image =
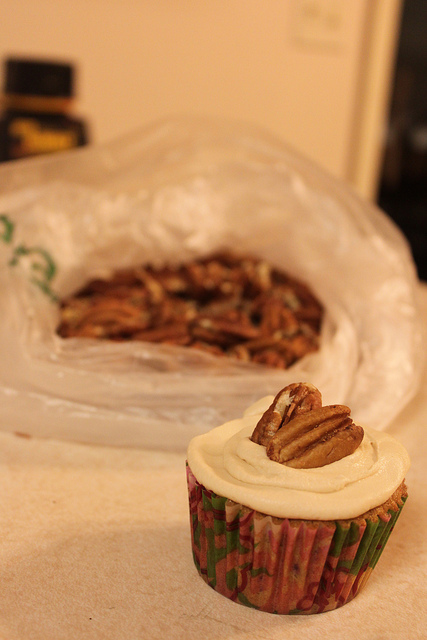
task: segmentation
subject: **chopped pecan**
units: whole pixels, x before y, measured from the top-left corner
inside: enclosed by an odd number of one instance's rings
[[[147,340],[192,346],[195,342],[215,353],[272,367],[285,369],[310,352],[318,349],[320,326],[323,310],[308,288],[260,259],[224,251],[179,265],[156,266],[147,264],[131,269],[118,270],[105,279],[95,278],[73,296],[62,302],[60,322],[56,331],[63,337],[92,337],[115,340]],[[172,323],[180,326],[176,333],[171,328]],[[181,328],[186,323],[187,331]]]
[[[77,321],[80,335],[87,337],[107,337],[113,340],[118,336],[128,333],[132,333],[146,328],[149,323],[149,317],[147,312],[143,309],[139,309],[128,302],[107,297],[99,300],[96,298],[89,303],[88,299],[82,298],[84,304],[80,305],[78,319]],[[70,305],[66,310],[64,316],[66,319],[68,313],[72,314],[77,311],[77,305]],[[67,334],[67,324],[63,322],[61,334],[64,338]]]
[[[259,297],[256,303],[256,307],[260,317],[260,330],[262,334],[267,336],[272,335],[277,335],[277,337],[287,336],[291,336],[298,332],[300,325],[292,311],[284,305],[282,300],[275,296],[270,295],[268,296],[264,295]]]
[[[221,348],[217,345],[208,343],[201,340],[197,340],[195,341],[190,343],[191,347],[204,351],[213,355],[219,356],[223,353]]]
[[[251,356],[250,352],[244,344],[237,344],[232,347],[228,350],[227,355],[243,361],[248,362],[251,360]]]
[[[250,352],[255,353],[267,349],[274,349],[279,341],[280,340],[272,336],[261,337],[249,340],[245,343],[245,346]]]
[[[188,279],[181,269],[169,267],[165,267],[156,273],[153,270],[153,275],[157,278],[165,291],[170,295],[182,295],[188,293],[190,284]]]
[[[237,337],[243,339],[253,339],[259,336],[259,331],[251,325],[246,322],[229,320],[229,319],[220,317],[216,318],[215,317],[211,318],[202,316],[199,320],[199,324],[205,328],[228,335]]]
[[[273,348],[267,348],[256,352],[253,356],[252,359],[254,363],[265,365],[272,368],[282,369],[286,369],[289,363],[284,354],[279,352]]]
[[[172,343],[184,341],[188,344],[189,338],[187,323],[179,323],[175,322],[170,324],[140,331],[136,333],[136,339],[143,340],[149,342],[172,342]]]
[[[318,348],[318,344],[316,339],[310,338],[302,334],[297,335],[288,341],[288,347],[293,357],[293,361],[298,360],[309,353],[315,352]]]

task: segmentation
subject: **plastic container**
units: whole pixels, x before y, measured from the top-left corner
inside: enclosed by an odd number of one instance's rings
[[[251,404],[290,383],[305,380],[322,390],[324,404],[347,404],[356,423],[383,430],[406,406],[418,390],[424,355],[416,273],[407,242],[392,222],[372,205],[359,199],[350,189],[264,131],[238,122],[187,118],[164,119],[102,146],[90,145],[78,151],[6,163],[0,169],[0,429],[42,437],[51,437],[91,443],[185,451],[191,438],[240,415]],[[271,369],[175,345],[60,338],[55,331],[59,323],[58,302],[92,278],[144,263],[178,264],[225,247],[256,255],[308,284],[326,309],[321,348],[285,370]]]

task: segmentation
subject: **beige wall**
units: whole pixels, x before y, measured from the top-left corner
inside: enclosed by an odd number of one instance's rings
[[[375,190],[393,49],[400,0],[72,0],[2,0],[2,17],[0,23],[0,56],[23,54],[64,58],[75,62],[79,71],[78,108],[91,121],[94,142],[107,141],[157,118],[178,113],[209,114],[234,117],[261,124],[338,176],[349,181],[370,198]],[[378,29],[386,34],[380,51],[373,50]],[[380,70],[372,78],[373,59]]]

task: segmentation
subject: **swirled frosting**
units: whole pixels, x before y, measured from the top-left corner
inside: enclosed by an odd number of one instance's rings
[[[191,440],[187,454],[188,463],[197,480],[208,489],[239,503],[272,516],[303,519],[328,520],[354,518],[385,502],[401,484],[410,465],[409,455],[403,446],[389,434],[365,428],[364,438],[355,452],[337,461],[319,468],[303,469],[294,469],[269,459],[264,446],[252,442],[250,437],[261,415],[271,404],[273,397],[269,395],[248,408],[243,417],[226,423]]]

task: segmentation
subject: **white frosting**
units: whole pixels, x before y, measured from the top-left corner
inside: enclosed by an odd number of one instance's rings
[[[327,520],[353,518],[386,501],[403,481],[410,464],[409,456],[404,447],[394,438],[386,433],[366,429],[362,442],[354,453],[328,465],[311,469],[294,469],[269,459],[264,446],[253,443],[250,437],[258,421],[273,400],[273,396],[264,398],[249,408],[241,419],[234,420],[192,439],[189,445],[187,458],[190,468],[199,482],[212,491],[261,512],[280,517]]]

